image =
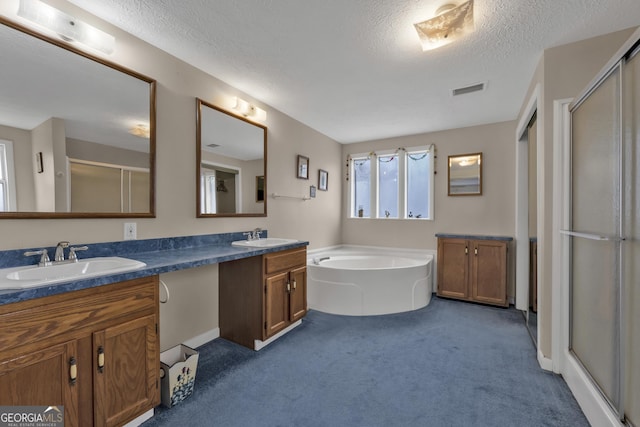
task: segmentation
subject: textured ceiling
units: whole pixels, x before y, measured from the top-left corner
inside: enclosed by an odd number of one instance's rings
[[[412,24],[431,17],[444,0],[246,0],[239,1],[176,0],[69,0],[74,4],[216,77],[342,143],[347,143],[511,120],[516,118],[535,68],[544,49],[634,26],[640,25],[640,0],[475,0],[476,31],[470,37],[433,51],[423,52]],[[480,82],[486,82],[486,91],[456,97],[451,96],[451,89]]]

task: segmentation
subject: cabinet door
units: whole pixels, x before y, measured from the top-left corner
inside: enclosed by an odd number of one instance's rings
[[[149,315],[94,333],[94,367],[95,389],[94,393],[95,419],[95,426],[114,426],[121,425],[159,404],[160,396],[158,380],[159,370],[159,346],[156,327],[156,315]]]
[[[306,285],[307,277],[306,266],[291,270],[290,275],[291,290],[290,295],[290,318],[291,322],[295,322],[305,316],[307,309],[307,302]]]
[[[507,243],[502,241],[480,240],[472,241],[473,252],[471,265],[472,275],[471,281],[472,293],[472,297],[474,301],[503,306],[507,306]]]
[[[64,406],[64,421],[66,426],[78,426],[78,398],[76,341],[59,344],[37,351],[28,350],[18,357],[12,357],[0,361],[0,406]]]
[[[466,239],[442,238],[438,238],[438,296],[462,299],[468,299],[469,295],[468,286],[469,277],[468,262],[469,243]]]
[[[275,275],[266,278],[265,301],[264,314],[265,312],[264,339],[268,338],[286,327],[289,323],[289,291],[290,285],[288,271]]]

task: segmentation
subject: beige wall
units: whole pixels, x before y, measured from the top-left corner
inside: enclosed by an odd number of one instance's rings
[[[514,168],[515,148],[513,137],[515,130],[515,122],[506,122],[382,140],[343,145],[343,172],[341,178],[344,197],[341,215],[345,218],[343,228],[343,242],[350,244],[430,249],[437,249],[436,232],[514,236],[514,215],[515,199]],[[436,150],[435,169],[435,209],[434,220],[373,219],[347,218],[348,183],[345,178],[345,164],[347,155],[372,151],[424,145],[435,144]],[[448,155],[483,152],[483,194],[479,196],[452,197],[447,195],[447,171]]]
[[[537,135],[539,172],[538,191],[542,198],[542,211],[538,211],[539,216],[538,225],[542,224],[544,228],[538,227],[538,260],[539,266],[538,284],[540,295],[538,302],[539,330],[539,343],[542,354],[547,357],[551,357],[551,332],[553,327],[551,310],[552,302],[552,266],[553,260],[551,250],[552,235],[553,149],[553,101],[577,96],[595,76],[632,33],[633,28],[613,33],[546,50],[533,78],[528,92],[523,101],[523,106],[518,118],[520,120],[525,112],[525,107],[537,83],[541,83],[542,92],[538,101],[538,120],[542,120],[543,133]]]
[[[243,231],[259,227],[269,230],[270,235],[308,240],[312,248],[340,244],[340,188],[337,179],[340,173],[341,147],[338,143],[209,75],[143,42],[65,2],[57,0],[50,3],[114,35],[117,41],[115,53],[108,59],[157,80],[157,135],[156,218],[136,219],[138,239]],[[317,199],[307,202],[267,198],[268,218],[196,218],[195,164],[196,160],[196,96],[216,105],[226,106],[230,97],[237,95],[267,110],[268,118],[264,123],[268,128],[268,192],[296,195],[308,194],[309,184],[317,185],[317,167],[329,170],[329,192],[319,192]],[[217,268],[186,270],[161,276],[171,290],[172,301],[161,306],[161,345],[163,349],[217,327]],[[0,250],[29,247],[52,246],[63,239],[76,244],[122,240],[124,223],[131,219],[20,220],[0,220]],[[308,155],[311,161],[311,179],[307,181],[295,179],[296,154]],[[16,12],[6,4],[0,4],[0,13],[9,16]],[[196,306],[189,306],[186,301],[196,301]]]
[[[126,166],[140,168],[149,169],[149,154],[147,153],[110,146],[71,138],[66,138],[66,155],[72,159],[99,162],[114,165]]]

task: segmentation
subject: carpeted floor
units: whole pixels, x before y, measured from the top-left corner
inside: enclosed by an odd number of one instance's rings
[[[258,353],[222,339],[218,339],[201,347],[194,394],[172,409],[158,408],[155,417],[143,426],[368,426],[588,426],[588,423],[561,377],[541,370],[536,360],[536,353],[523,321],[521,313],[513,309],[503,309],[435,298],[428,307],[414,312],[383,316],[349,317],[310,311],[302,325]]]

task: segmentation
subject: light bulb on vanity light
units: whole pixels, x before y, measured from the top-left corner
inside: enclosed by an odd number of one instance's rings
[[[17,15],[25,19],[56,34],[59,38],[67,42],[75,42],[109,55],[114,52],[115,44],[115,37],[53,7],[38,0],[20,0],[19,7]]]
[[[266,111],[260,108],[255,106],[244,100],[238,97],[236,97],[232,108],[240,114],[245,117],[250,118],[254,120],[261,121],[265,121],[267,117]]]

